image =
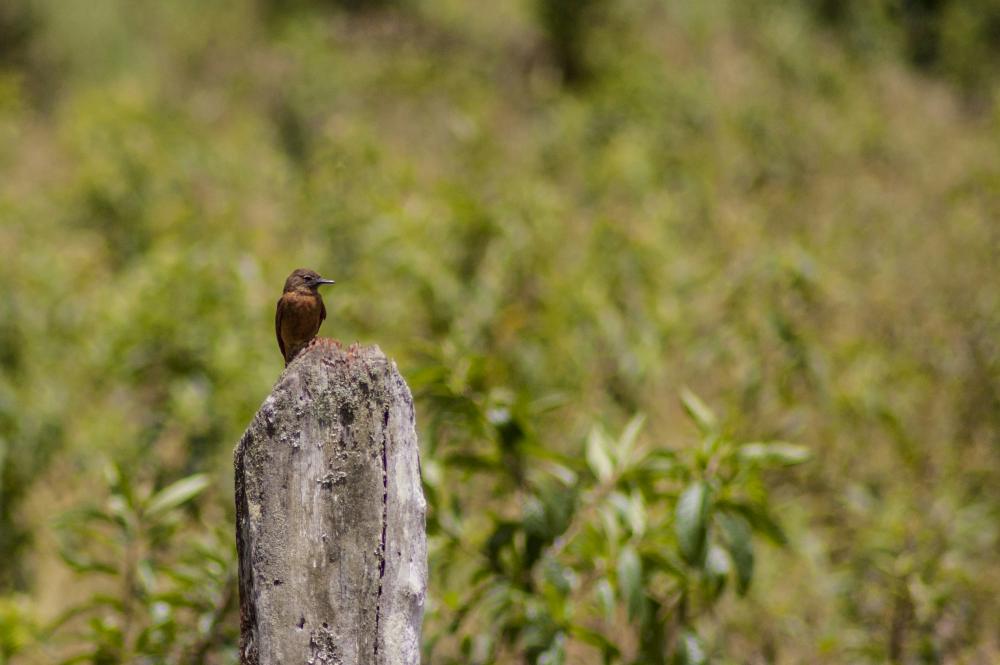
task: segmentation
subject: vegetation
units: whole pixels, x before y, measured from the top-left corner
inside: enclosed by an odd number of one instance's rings
[[[379,344],[396,359],[416,394],[427,496],[431,581],[425,632],[427,663],[992,663],[1000,659],[1000,295],[995,276],[1000,247],[1000,8],[994,0],[915,2],[528,0],[518,3],[464,3],[447,0],[197,2],[19,0],[0,4],[0,517],[0,663],[237,663],[231,451],[282,367],[271,323],[279,287],[290,269],[308,265],[334,277],[324,335]]]

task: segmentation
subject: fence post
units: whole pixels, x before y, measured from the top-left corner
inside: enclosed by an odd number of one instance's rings
[[[328,340],[319,340],[290,364],[244,433],[235,453],[236,504],[241,626],[241,663],[245,665],[390,665],[419,663],[421,627],[426,587],[425,503],[421,483],[413,404],[409,389],[394,364],[377,347],[343,348]]]

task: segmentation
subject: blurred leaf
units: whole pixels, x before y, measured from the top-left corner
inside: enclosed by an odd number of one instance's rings
[[[536,661],[538,665],[563,665],[566,659],[565,646],[565,636],[560,632],[555,635],[550,644],[544,651],[540,653]]]
[[[707,653],[699,636],[690,630],[684,630],[678,643],[677,662],[682,665],[706,665],[708,661]]]
[[[61,628],[70,621],[82,615],[86,615],[96,609],[109,608],[119,612],[125,607],[120,598],[101,593],[93,595],[85,601],[76,605],[70,607],[59,614],[50,622],[46,628],[46,632],[53,633]]]
[[[784,442],[755,442],[741,445],[738,450],[738,454],[743,460],[763,466],[790,466],[804,463],[810,459],[811,453],[806,447]]]
[[[603,658],[620,658],[620,651],[617,645],[601,633],[581,625],[575,624],[570,627],[569,632],[571,636],[585,643],[600,648]]]
[[[487,472],[496,470],[500,466],[497,460],[488,456],[474,453],[451,453],[445,457],[445,464],[449,466],[465,470]]]
[[[688,572],[685,568],[683,561],[666,548],[657,543],[648,545],[642,551],[642,559],[649,563],[649,573],[657,572],[664,573],[679,580],[684,581],[688,580]]]
[[[596,597],[597,603],[601,610],[606,621],[611,621],[613,617],[615,608],[614,593],[611,585],[606,578],[602,578],[595,586],[594,592]]]
[[[113,495],[119,496],[129,508],[134,508],[136,504],[136,496],[129,475],[123,472],[119,465],[114,462],[108,462],[103,466],[105,479]]]
[[[543,579],[550,584],[553,589],[558,593],[560,599],[567,599],[573,589],[575,580],[575,574],[571,569],[551,559],[546,559],[541,565],[543,568]]]
[[[152,496],[146,504],[144,513],[146,518],[154,518],[162,515],[192,499],[208,487],[210,480],[206,474],[195,474],[179,480],[164,488]]]
[[[677,461],[676,455],[673,451],[660,449],[651,452],[643,457],[638,463],[634,464],[622,474],[622,481],[627,482],[635,482],[640,483],[643,489],[648,492],[653,492],[657,490],[659,481],[680,476],[686,471],[686,467]]]
[[[548,533],[548,522],[544,505],[538,497],[533,496],[526,498],[523,509],[522,522],[525,532],[545,537]]]
[[[38,629],[36,625],[31,604],[27,597],[19,594],[0,595],[0,662],[4,662],[28,645],[31,640],[35,639]]]
[[[597,478],[602,482],[607,481],[612,476],[613,470],[613,465],[609,451],[609,442],[606,436],[601,429],[596,427],[592,429],[587,441],[586,452],[586,459],[589,466]]]
[[[537,459],[552,462],[561,466],[569,466],[579,461],[578,455],[568,455],[545,445],[530,441],[523,444],[522,449],[525,454]]]
[[[141,559],[136,566],[136,578],[142,588],[143,592],[148,593],[152,592],[156,586],[156,578],[151,561],[148,559]]]
[[[724,549],[714,544],[709,546],[706,557],[705,564],[705,571],[708,582],[711,588],[712,599],[716,599],[724,589],[726,582],[731,571],[732,567],[729,557]]]
[[[575,487],[579,479],[578,474],[566,466],[549,462],[541,464],[542,469],[551,476],[558,479],[562,484],[568,487]]]
[[[680,394],[681,403],[687,413],[697,425],[700,431],[704,434],[709,434],[715,432],[718,426],[716,415],[711,410],[700,398],[687,388],[683,388]]]
[[[632,545],[626,544],[619,553],[617,564],[617,574],[619,590],[627,608],[629,618],[634,619],[642,612],[644,593],[642,582],[642,564],[637,552]]]
[[[641,415],[637,415],[630,419],[618,440],[617,445],[617,459],[620,467],[627,467],[631,461],[631,457],[639,434],[645,422],[645,416]]]
[[[707,520],[709,508],[709,493],[707,485],[701,481],[696,481],[688,486],[678,499],[675,515],[675,531],[682,556],[691,565],[702,565],[705,555],[707,535]]]
[[[719,512],[716,516],[720,524],[724,542],[735,567],[738,594],[744,595],[750,587],[752,579],[754,564],[754,556],[751,529],[744,517],[726,512]]]
[[[721,510],[731,511],[745,518],[755,532],[759,533],[767,538],[777,545],[784,546],[788,544],[788,539],[780,525],[770,514],[765,506],[735,501],[720,501],[717,507]]]
[[[646,509],[641,492],[634,491],[630,496],[626,508],[626,515],[630,527],[633,533],[636,537],[640,537],[645,533],[646,527]]]
[[[117,575],[119,571],[114,564],[92,558],[88,555],[74,549],[60,548],[59,554],[64,563],[76,572],[81,573],[100,573],[112,575]]]
[[[502,570],[500,558],[500,554],[504,547],[511,543],[519,528],[516,523],[503,521],[497,523],[486,545],[486,552],[493,569],[498,572]]]
[[[617,543],[620,539],[621,528],[620,530],[619,511],[609,501],[599,507],[599,517],[605,533],[606,539],[608,543]]]

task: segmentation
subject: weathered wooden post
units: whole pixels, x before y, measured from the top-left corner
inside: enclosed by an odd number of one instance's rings
[[[235,452],[236,495],[241,625],[241,663],[247,665],[390,665],[419,663],[421,626],[426,585],[425,501],[422,493],[412,397],[396,366],[376,347],[343,349],[329,340],[318,340],[289,365],[249,426]]]

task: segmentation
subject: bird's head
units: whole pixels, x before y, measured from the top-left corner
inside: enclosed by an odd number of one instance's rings
[[[335,280],[325,279],[313,270],[300,268],[293,271],[286,280],[284,287],[284,292],[316,293],[319,286],[325,284],[334,284]]]

